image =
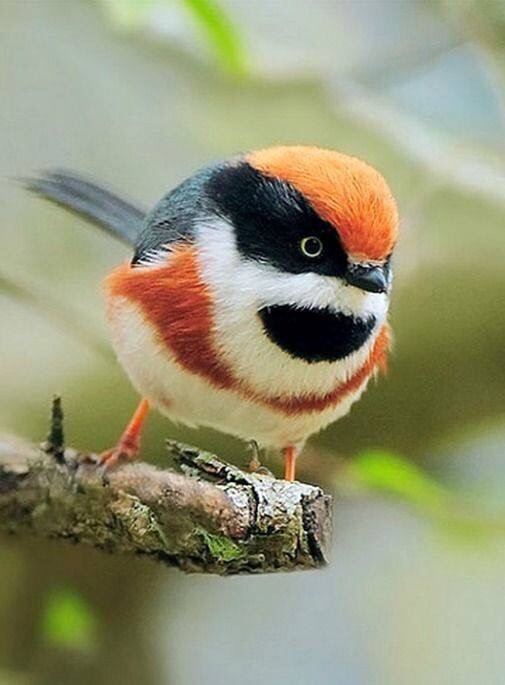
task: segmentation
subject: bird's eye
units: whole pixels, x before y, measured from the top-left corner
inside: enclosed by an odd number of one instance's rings
[[[319,237],[313,236],[308,237],[304,237],[300,242],[300,249],[303,255],[309,258],[317,258],[322,254],[323,250],[323,244]]]

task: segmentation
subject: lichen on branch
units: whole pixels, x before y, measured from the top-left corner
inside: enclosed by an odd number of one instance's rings
[[[57,454],[17,439],[0,437],[0,529],[16,534],[23,533],[89,544],[113,553],[144,555],[186,571],[225,574],[266,572],[316,568],[326,564],[331,534],[331,498],[317,487],[296,482],[291,483],[265,475],[246,473],[208,453],[176,442],[167,442],[168,447],[182,471],[162,470],[143,462],[125,464],[104,472],[93,460],[59,444]],[[63,420],[59,409],[56,420]]]

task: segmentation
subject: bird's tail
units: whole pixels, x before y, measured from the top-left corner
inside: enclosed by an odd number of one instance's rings
[[[65,208],[77,214],[126,243],[130,245],[134,244],[141,229],[146,212],[124,200],[108,190],[103,188],[73,172],[62,170],[51,170],[33,178],[23,179],[23,183],[28,190]]]

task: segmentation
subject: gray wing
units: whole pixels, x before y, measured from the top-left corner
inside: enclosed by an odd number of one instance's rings
[[[213,164],[202,169],[165,195],[147,215],[137,241],[132,265],[148,260],[159,251],[167,248],[172,244],[183,241],[191,242],[194,238],[197,219],[213,212],[213,203],[208,196],[206,186],[213,174],[220,164]]]

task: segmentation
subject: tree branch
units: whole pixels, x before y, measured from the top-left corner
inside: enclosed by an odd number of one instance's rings
[[[37,535],[93,545],[111,552],[146,555],[186,571],[225,574],[250,572],[259,573],[321,567],[326,563],[330,537],[331,498],[314,486],[277,480],[270,476],[246,473],[205,452],[173,442],[167,444],[184,473],[159,469],[147,463],[129,463],[105,472],[88,458],[58,444],[57,455],[49,453],[54,445],[46,445],[46,451],[16,439],[0,437],[0,528],[11,533],[29,532]]]

